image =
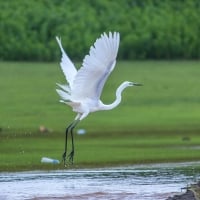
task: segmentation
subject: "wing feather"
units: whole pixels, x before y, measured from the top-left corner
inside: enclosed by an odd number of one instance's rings
[[[112,34],[110,31],[108,35],[105,33],[101,35],[101,37],[97,39],[93,46],[91,46],[89,53],[89,55],[86,55],[83,61],[82,67],[80,69],[77,73],[72,86],[72,98],[76,100],[87,98],[98,99],[100,98],[103,87],[107,79],[111,72],[114,68],[116,63],[116,59],[119,46],[120,36],[119,38],[119,33],[115,32]]]
[[[71,89],[70,88],[68,85],[62,85],[57,83],[57,87],[58,85],[61,89],[69,94],[71,93]]]
[[[56,36],[56,40],[57,40],[59,46],[62,53],[62,56],[60,64],[62,70],[68,83],[69,83],[70,87],[71,88],[75,77],[77,73],[77,71],[74,65],[65,52],[62,46],[61,39]]]

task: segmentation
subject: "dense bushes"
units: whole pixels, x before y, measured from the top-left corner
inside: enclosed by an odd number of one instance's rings
[[[0,6],[1,10],[0,15],[0,60],[18,60],[47,61],[58,60],[60,54],[55,39],[55,35],[62,36],[63,44],[69,55],[75,59],[82,59],[85,54],[88,53],[89,47],[102,32],[111,30],[115,30],[121,32],[121,40],[119,56],[122,59],[144,59],[148,58],[159,59],[177,58],[190,59],[200,58],[200,1],[198,0],[135,0],[69,0],[39,0],[41,1],[33,0],[12,0],[8,1],[1,1]]]

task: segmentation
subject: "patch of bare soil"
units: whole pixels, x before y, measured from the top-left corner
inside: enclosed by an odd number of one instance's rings
[[[199,200],[200,198],[200,180],[197,184],[193,184],[189,187],[188,187],[186,192],[185,193],[180,195],[176,195],[172,197],[167,198],[166,200]]]

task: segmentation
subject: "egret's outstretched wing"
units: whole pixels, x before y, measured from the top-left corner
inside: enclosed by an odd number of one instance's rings
[[[76,77],[77,71],[74,65],[69,58],[65,52],[62,46],[61,39],[60,40],[57,36],[56,39],[60,48],[61,52],[62,52],[62,56],[60,64],[62,70],[64,74],[66,79],[68,82],[70,86],[71,89],[74,79],[75,75]]]
[[[91,46],[90,50],[89,55],[86,55],[83,61],[83,64],[76,76],[72,87],[72,98],[75,99],[82,99],[86,98],[99,99],[104,85],[106,80],[113,69],[115,65],[120,40],[119,33],[114,32],[113,35],[110,31],[109,34],[102,34],[100,38],[98,38],[94,44],[94,46]]]

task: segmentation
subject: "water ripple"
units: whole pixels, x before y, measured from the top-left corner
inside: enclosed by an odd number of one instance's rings
[[[174,164],[170,163],[166,164],[144,165],[138,165],[122,167],[95,169],[73,170],[45,171],[18,172],[12,173],[0,173],[0,200],[31,200],[49,200],[54,199],[58,200],[67,199],[74,200],[83,199],[91,200],[96,199],[107,200],[111,199],[140,200],[158,200],[165,199],[169,196],[175,193],[181,192],[181,189],[199,178],[200,172],[198,167],[200,163],[196,162],[192,162],[188,163],[178,163]]]

